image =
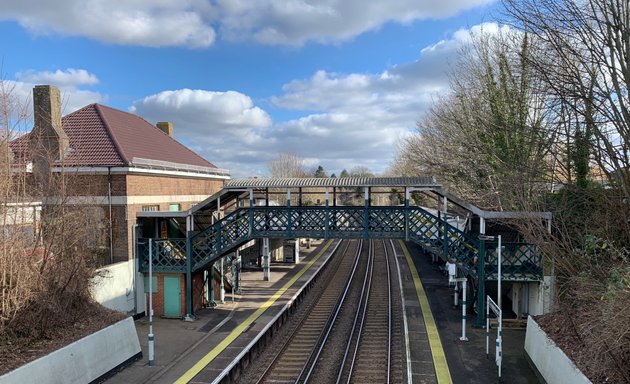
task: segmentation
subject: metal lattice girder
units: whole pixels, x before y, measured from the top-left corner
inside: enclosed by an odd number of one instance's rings
[[[157,272],[184,272],[186,265],[186,239],[157,239],[152,242],[153,253],[152,257],[153,269]],[[149,245],[148,240],[138,243],[141,270],[148,270],[149,256]]]
[[[502,279],[509,281],[533,281],[542,280],[543,274],[541,256],[534,245],[525,243],[502,243]],[[498,243],[486,243],[486,280],[497,280],[497,273]]]
[[[384,238],[408,238],[447,261],[457,263],[465,274],[477,276],[477,261],[480,257],[480,242],[442,219],[418,207],[282,207],[274,206],[243,208],[239,209],[198,233],[191,238],[192,271],[201,269],[243,243],[256,238],[291,238],[300,237],[323,238],[361,238],[365,237]],[[506,280],[529,281],[542,279],[541,257],[534,247],[528,244],[506,244],[503,249],[503,273]],[[154,248],[154,268],[158,271],[185,271],[186,262],[185,239],[157,239]],[[488,280],[496,279],[496,244],[488,243],[484,272]],[[148,264],[148,244],[140,244],[141,269],[146,271]]]
[[[388,207],[375,207],[370,210],[369,223],[368,231],[373,237],[388,238],[403,238],[405,234],[405,217],[404,208]]]

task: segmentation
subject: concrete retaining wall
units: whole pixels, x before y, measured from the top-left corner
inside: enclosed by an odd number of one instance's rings
[[[144,281],[143,274],[136,272],[134,259],[129,261],[112,264],[98,270],[100,276],[95,277],[92,282],[92,295],[95,301],[108,308],[121,312],[132,315],[145,312],[145,304]]]
[[[89,383],[98,379],[119,366],[141,355],[141,351],[133,319],[129,317],[121,321],[40,358],[16,369],[0,377],[0,384],[15,384],[36,383],[59,384]]]
[[[544,380],[549,384],[561,383],[584,384],[591,382],[574,364],[566,355],[545,333],[531,316],[528,318],[525,342],[525,350],[531,360]]]

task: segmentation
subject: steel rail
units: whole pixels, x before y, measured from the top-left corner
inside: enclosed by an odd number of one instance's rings
[[[323,337],[317,345],[320,345],[316,353],[311,355],[299,376],[297,382],[302,382],[306,383],[312,374],[315,364],[319,358],[324,347],[333,328],[335,322],[338,317],[346,298],[358,266],[363,244],[363,240],[361,240],[354,265],[350,276],[347,281],[344,291],[338,303],[334,312],[326,325]],[[308,366],[308,371],[305,370]]]
[[[270,372],[275,366],[277,362],[290,344],[294,339],[301,327],[298,326],[292,331],[286,343],[279,350],[274,356],[271,362],[260,376],[256,382],[256,384],[261,384]],[[341,251],[341,255],[345,255],[348,250],[350,246],[350,242],[345,242],[345,248]],[[317,302],[315,301],[311,307],[305,315],[306,318],[312,311],[316,307]]]
[[[341,382],[345,364],[348,359],[348,355],[356,330],[357,337],[349,369],[348,383],[352,375],[352,371],[360,342],[368,306],[369,294],[371,288],[374,264],[374,250],[373,241],[370,241],[369,246],[369,252],[368,263],[360,296],[359,306],[356,312],[351,331],[350,331],[343,358],[342,358],[336,382],[338,384]],[[356,328],[358,322],[358,331]],[[361,317],[359,322],[359,316]]]
[[[387,280],[387,331],[387,353],[386,376],[386,382],[389,383],[391,375],[391,351],[393,338],[392,337],[392,306],[390,266],[389,265],[389,254],[387,251],[387,246],[385,241],[382,241],[384,254]],[[350,383],[355,372],[355,363],[358,356],[359,348],[361,344],[365,339],[362,339],[365,318],[367,314],[369,304],[369,300],[366,302],[362,322],[360,329],[351,364],[346,383]],[[367,296],[368,298],[374,300],[374,294],[368,290]],[[373,258],[376,257],[374,250],[373,254]],[[373,273],[374,267],[372,267],[372,275]],[[380,288],[375,285],[376,289]]]

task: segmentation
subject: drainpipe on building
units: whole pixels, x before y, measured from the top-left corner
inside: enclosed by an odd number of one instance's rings
[[[132,224],[132,255],[133,261],[132,284],[134,299],[134,315],[137,315],[138,311],[137,289],[136,276],[138,272],[137,247],[137,228],[143,225],[140,224]]]
[[[110,259],[110,264],[113,264],[113,228],[112,221],[113,223],[112,216],[112,205],[111,182],[111,167],[108,167],[108,198],[109,220],[109,237]]]

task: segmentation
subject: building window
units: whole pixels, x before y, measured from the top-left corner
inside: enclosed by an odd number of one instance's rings
[[[177,203],[173,204],[169,204],[169,211],[180,211],[181,209],[181,204]]]
[[[141,210],[145,212],[150,211],[159,211],[159,205],[145,205],[147,206],[142,206],[142,208]]]

